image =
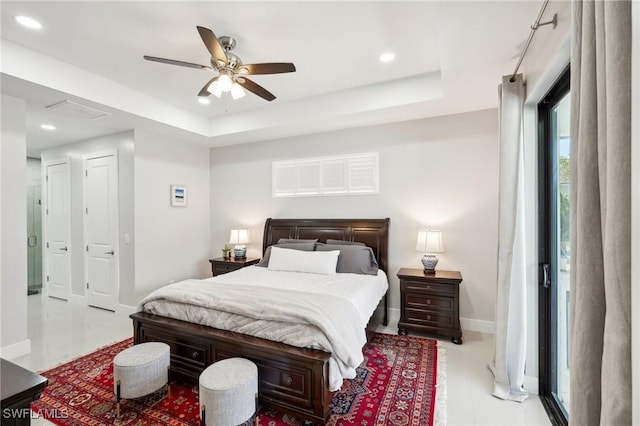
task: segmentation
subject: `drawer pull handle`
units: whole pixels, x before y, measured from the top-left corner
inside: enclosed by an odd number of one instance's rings
[[[428,284],[426,287],[427,290],[430,290],[431,288],[430,284],[429,286]]]
[[[199,355],[199,352],[198,351],[194,351],[192,354],[192,359],[197,359]]]
[[[428,298],[426,302],[428,306],[429,305],[431,304],[431,300],[429,299]]]
[[[427,315],[427,320],[431,320],[431,315]]]
[[[290,386],[293,382],[293,380],[291,376],[287,375],[286,377],[285,375],[284,381],[283,381],[286,386]]]

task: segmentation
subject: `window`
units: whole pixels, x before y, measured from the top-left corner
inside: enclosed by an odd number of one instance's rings
[[[272,162],[272,194],[274,198],[287,197],[322,196],[368,194],[378,194],[378,153],[361,153],[358,154],[291,160]]]

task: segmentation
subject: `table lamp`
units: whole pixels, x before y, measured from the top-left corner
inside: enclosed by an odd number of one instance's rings
[[[424,272],[428,274],[434,274],[438,259],[435,253],[440,253],[444,252],[444,248],[442,240],[442,232],[438,230],[420,229],[418,232],[417,244],[415,250],[420,252],[425,253],[421,260],[424,267]]]

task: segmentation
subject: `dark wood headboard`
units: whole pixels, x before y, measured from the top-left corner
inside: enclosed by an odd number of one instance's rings
[[[280,238],[313,239],[317,238],[319,242],[326,242],[326,239],[334,239],[361,242],[372,248],[381,269],[387,272],[388,262],[388,244],[389,218],[383,219],[276,219],[268,218],[265,224],[263,242],[263,254],[268,246],[277,243]]]

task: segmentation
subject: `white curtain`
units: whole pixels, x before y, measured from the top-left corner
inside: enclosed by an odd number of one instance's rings
[[[500,145],[499,204],[499,233],[495,347],[494,360],[489,366],[495,377],[493,395],[499,398],[521,402],[527,398],[528,394],[524,389],[525,360],[526,350],[526,303],[524,209],[523,130],[523,107],[525,92],[522,75],[518,73],[512,82],[510,76],[504,76],[498,90],[500,100],[499,111]]]

